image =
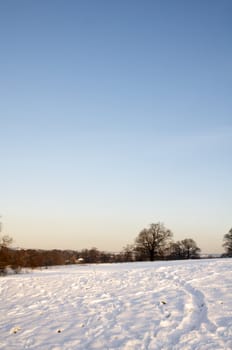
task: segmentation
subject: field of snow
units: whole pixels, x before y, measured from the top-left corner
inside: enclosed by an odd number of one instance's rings
[[[152,349],[173,350],[178,349],[191,350],[195,349],[209,350],[232,349],[232,259],[217,259],[213,260],[132,263],[105,265],[82,265],[59,267],[55,267],[23,274],[0,277],[0,349],[66,350],[70,349],[85,350],[92,349],[111,350],[115,349],[132,350]]]

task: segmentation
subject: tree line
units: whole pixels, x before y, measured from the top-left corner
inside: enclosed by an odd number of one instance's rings
[[[4,236],[0,237],[0,273],[4,273],[9,266],[17,273],[22,267],[29,268],[46,267],[54,265],[60,265],[82,263],[113,263],[139,261],[169,260],[186,259],[196,259],[200,258],[200,249],[192,238],[187,238],[175,242],[173,239],[173,233],[161,223],[157,223],[152,223],[148,228],[144,228],[137,236],[133,244],[127,245],[120,253],[112,253],[101,251],[94,247],[90,249],[84,249],[80,251],[74,250],[63,250],[55,249],[51,250],[31,249],[14,249],[10,247],[12,243],[12,238],[8,236]],[[228,233],[224,235],[224,241],[223,245],[225,250],[224,256],[228,256],[232,257],[232,228]]]
[[[135,240],[135,243],[126,247],[127,254],[131,254],[135,259],[141,261],[148,260],[150,261],[167,259],[194,259],[200,257],[200,249],[194,240],[190,238],[186,238],[180,241],[174,242],[173,239],[173,233],[168,229],[162,223],[158,222],[159,223],[152,223],[148,228],[144,228],[138,235]]]

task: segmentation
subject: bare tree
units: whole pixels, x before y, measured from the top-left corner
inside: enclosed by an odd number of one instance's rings
[[[9,247],[13,240],[9,236],[5,235],[0,237],[0,274],[4,273],[7,266],[11,265],[12,260],[12,256],[11,251],[9,248]]]
[[[180,241],[178,241],[172,245],[172,255],[174,258],[183,259],[199,258],[200,249],[197,245],[195,241],[192,239],[188,238]]]
[[[13,241],[13,239],[7,235],[3,235],[5,236],[0,237],[0,249],[3,248],[9,247],[12,243]]]
[[[125,262],[131,262],[135,260],[135,249],[134,245],[130,245],[128,244],[127,246],[123,248],[123,250],[121,254],[122,256],[122,260]]]
[[[223,240],[224,240],[223,247],[225,248],[226,254],[227,256],[232,257],[232,227],[226,235],[225,233]]]
[[[140,232],[135,241],[135,248],[138,253],[146,259],[152,261],[156,259],[154,258],[159,258],[163,257],[165,249],[170,243],[173,235],[171,231],[165,227],[163,223],[157,222],[159,223],[152,223],[148,229],[144,229]]]

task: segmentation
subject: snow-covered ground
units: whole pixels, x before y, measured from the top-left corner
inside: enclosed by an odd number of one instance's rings
[[[0,278],[0,349],[9,350],[13,349],[54,350],[122,349],[126,350],[159,349],[209,350],[232,349],[232,259],[219,259],[215,260],[198,260],[192,261],[140,263],[55,267],[45,270],[39,270],[25,274],[15,275]]]

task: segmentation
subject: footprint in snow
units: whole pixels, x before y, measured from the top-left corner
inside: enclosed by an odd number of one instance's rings
[[[20,331],[22,329],[18,326],[15,327],[11,329],[11,333],[15,334],[19,332],[17,331]]]
[[[57,333],[61,333],[63,330],[64,329],[57,329]]]

